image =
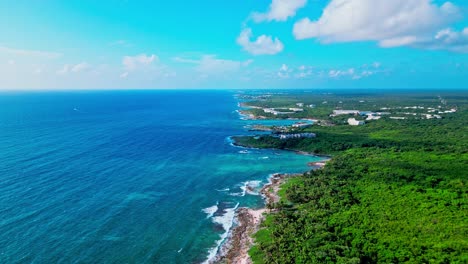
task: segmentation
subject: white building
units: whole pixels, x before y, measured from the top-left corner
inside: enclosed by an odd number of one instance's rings
[[[314,133],[300,133],[296,134],[283,134],[279,135],[279,138],[282,140],[296,138],[315,138],[316,136],[316,134]]]
[[[381,119],[381,116],[375,115],[368,115],[366,119],[367,120],[377,120]]]
[[[305,111],[301,108],[289,108],[288,110],[296,112],[300,112]]]
[[[364,125],[366,123],[363,121],[359,121],[354,118],[349,118],[348,120],[348,124],[354,126]]]
[[[294,123],[292,126],[292,127],[297,128],[304,128],[312,126],[314,124],[302,122],[297,122],[299,123]]]
[[[360,111],[358,110],[334,110],[332,116],[344,115],[348,115],[351,114],[355,115],[359,114]]]

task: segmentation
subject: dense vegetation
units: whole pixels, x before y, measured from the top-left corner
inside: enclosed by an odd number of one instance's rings
[[[459,112],[437,120],[379,120],[360,127],[342,126],[322,127],[316,126],[303,130],[316,133],[318,138],[282,140],[269,136],[237,138],[238,143],[247,146],[269,148],[284,148],[324,154],[333,154],[333,159],[323,169],[310,172],[290,180],[281,191],[282,198],[256,235],[256,245],[249,251],[255,263],[468,263],[468,113],[466,109],[466,94],[456,100]],[[410,100],[430,100],[426,98]]]

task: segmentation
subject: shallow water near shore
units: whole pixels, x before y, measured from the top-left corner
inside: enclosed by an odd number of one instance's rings
[[[185,91],[181,92],[159,91],[116,92],[22,93],[4,93],[0,94],[0,193],[0,263],[27,262],[49,263],[54,262],[82,262],[193,263],[203,262],[214,252],[232,223],[234,207],[261,207],[263,203],[257,191],[272,173],[281,172],[290,173],[308,171],[307,163],[321,159],[285,151],[244,149],[230,145],[229,136],[247,134],[246,121],[239,118],[236,101],[232,92],[208,91]]]

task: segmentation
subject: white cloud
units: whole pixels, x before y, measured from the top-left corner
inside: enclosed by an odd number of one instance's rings
[[[243,62],[242,61],[242,66],[246,67],[252,64],[254,61],[253,59],[248,59],[250,60],[247,60]]]
[[[354,76],[355,74],[355,70],[354,68],[350,68],[346,70],[330,70],[328,74],[330,78],[338,78],[344,76]]]
[[[69,64],[65,64],[61,69],[56,72],[57,74],[61,75],[66,74],[70,71],[71,67]]]
[[[427,43],[420,44],[425,46],[430,49],[445,49],[453,51],[458,52],[468,53],[468,26],[459,32],[453,30],[449,28],[439,31],[432,40]]]
[[[284,47],[283,43],[277,38],[274,39],[270,36],[262,35],[258,37],[255,41],[251,41],[252,34],[252,30],[249,28],[247,28],[242,31],[237,39],[237,43],[242,46],[244,50],[254,55],[273,55],[278,53],[282,51]]]
[[[156,55],[152,54],[153,55],[148,56],[145,54],[139,54],[141,55],[131,56],[124,56],[122,62],[122,63],[124,67],[127,71],[131,71],[136,70],[136,69],[141,67],[145,67],[152,64],[153,62],[157,62],[159,59]]]
[[[285,21],[289,18],[295,16],[298,9],[303,8],[307,4],[307,0],[273,0],[269,7],[269,10],[265,13],[253,13],[252,16],[253,20],[257,22],[268,21]]]
[[[282,65],[277,73],[277,76],[281,79],[286,79],[290,78],[290,73],[294,72],[293,71],[293,70],[289,68],[286,64],[282,64]]]
[[[447,2],[439,6],[435,4],[430,0],[336,0],[332,0],[325,8],[320,18],[316,21],[312,21],[308,18],[303,19],[295,24],[293,32],[296,39],[303,39],[316,38],[323,43],[360,41],[377,41],[381,47],[414,46],[431,40],[434,33],[460,18],[462,13],[454,4]]]
[[[76,73],[79,72],[89,69],[91,67],[88,63],[84,62],[80,63],[76,65],[74,65],[71,69],[71,71]]]
[[[181,57],[175,57],[174,56],[173,61],[181,63],[183,63],[198,64],[200,61],[199,60],[189,59]]]
[[[124,40],[118,40],[114,41],[110,43],[109,42],[109,46],[116,46],[127,47],[131,47],[134,45],[129,42],[130,41]]]
[[[345,78],[355,80],[357,80],[372,76],[378,74],[387,73],[390,71],[386,69],[381,69],[381,64],[377,62],[374,62],[376,63],[372,63],[369,67],[368,65],[364,65],[360,67],[343,69],[332,69],[328,71],[328,77],[332,79],[341,79]]]
[[[120,77],[120,78],[124,79],[128,77],[129,73],[127,72],[125,72],[121,74]]]
[[[10,55],[18,56],[35,57],[43,58],[48,59],[54,59],[58,58],[62,56],[62,54],[60,53],[45,51],[32,50],[16,49],[3,46],[0,46],[0,53],[4,53]]]
[[[204,55],[199,61],[196,70],[201,73],[208,75],[215,75],[233,72],[237,71],[243,67],[246,67],[252,63],[252,60],[248,60],[243,62],[239,61],[220,59],[213,55]]]
[[[225,76],[232,73],[237,73],[243,69],[249,67],[254,61],[251,59],[243,61],[224,59],[219,58],[215,55],[197,55],[198,58],[175,57],[171,60],[181,63],[191,64],[195,65],[194,70],[201,76],[205,78],[211,76]]]
[[[382,67],[380,63],[373,63],[356,67],[342,68],[318,68],[311,66],[306,65],[302,65],[294,67],[289,66],[283,63],[280,68],[270,74],[268,74],[269,78],[286,79],[294,79],[301,80],[314,78],[338,80],[356,80],[368,77],[375,75],[390,72]]]
[[[91,65],[85,62],[84,62],[77,64],[73,65],[69,64],[65,64],[62,68],[55,72],[58,73],[56,74],[62,75],[70,73],[78,73],[87,70],[91,68]]]
[[[295,75],[296,78],[300,79],[304,79],[312,75],[313,73],[312,67],[303,65],[302,65],[297,68],[298,71]]]

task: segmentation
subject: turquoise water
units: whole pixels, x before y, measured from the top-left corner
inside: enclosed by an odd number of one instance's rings
[[[138,91],[134,92],[0,93],[0,263],[196,263],[205,261],[209,255],[216,252],[216,247],[231,226],[235,208],[242,206],[262,207],[262,199],[255,193],[245,192],[245,185],[259,186],[274,172],[300,172],[308,169],[306,163],[319,158],[272,150],[247,150],[230,145],[229,136],[247,134],[246,125],[236,112],[237,102],[231,92],[174,91]]]

